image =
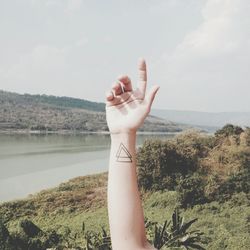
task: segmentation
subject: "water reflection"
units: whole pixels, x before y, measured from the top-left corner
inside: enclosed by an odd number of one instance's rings
[[[36,192],[44,188],[57,185],[61,182],[80,175],[85,175],[107,171],[108,169],[108,161],[110,142],[110,136],[105,134],[91,134],[69,135],[57,135],[53,134],[47,135],[37,135],[0,135],[0,201],[23,197],[30,193]],[[174,136],[170,134],[150,134],[146,135],[137,135],[137,145],[141,145],[146,139],[167,139]]]

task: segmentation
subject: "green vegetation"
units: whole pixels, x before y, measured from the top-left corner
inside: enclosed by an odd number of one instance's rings
[[[1,247],[5,249],[16,249],[24,250],[28,249],[39,250],[45,249],[53,247],[57,249],[73,248],[82,249],[73,241],[77,241],[77,238],[81,237],[86,240],[83,248],[89,250],[99,249],[108,250],[112,249],[111,246],[111,239],[109,234],[103,226],[101,232],[89,231],[85,231],[85,223],[82,224],[81,233],[77,233],[71,236],[71,230],[67,227],[63,233],[58,233],[54,230],[50,230],[44,231],[28,219],[24,219],[19,224],[19,230],[18,234],[10,234],[5,225],[1,221],[0,226],[0,239]],[[196,249],[200,250],[204,249],[199,243],[207,244],[207,239],[203,233],[198,230],[190,231],[188,230],[193,223],[197,221],[197,218],[185,223],[184,218],[180,216],[178,209],[175,210],[172,216],[172,220],[166,220],[162,226],[159,222],[154,222],[147,220],[145,222],[149,241],[158,249],[163,249],[163,247],[179,247],[183,246],[187,249]]]
[[[37,103],[44,104],[48,104],[52,106],[64,107],[71,108],[79,108],[94,111],[100,112],[104,112],[105,110],[105,105],[106,104],[102,103],[93,102],[81,99],[74,98],[68,97],[61,97],[50,95],[39,95],[23,94],[23,95],[0,90],[0,95],[2,103],[5,101],[8,102],[24,104],[24,105],[28,103],[33,104]]]
[[[146,141],[138,151],[138,174],[139,184],[142,194],[148,240],[156,247],[160,249],[200,249],[219,250],[224,249],[233,250],[237,249],[246,250],[250,248],[249,232],[250,228],[250,199],[249,194],[250,184],[250,133],[249,128],[241,129],[231,125],[227,125],[213,136],[204,135],[193,132],[187,132],[167,141]],[[15,241],[27,248],[13,248],[15,249],[45,249],[49,247],[56,249],[111,249],[109,236],[106,195],[107,181],[107,173],[90,176],[79,177],[66,182],[55,188],[43,191],[24,200],[2,203],[0,207],[0,244],[11,250]]]
[[[67,97],[60,97],[44,95],[37,95],[23,94],[25,95],[2,91],[0,89],[0,103],[1,107],[0,112],[0,132],[9,131],[23,131],[30,132],[34,131],[49,132],[67,131],[70,132],[99,132],[108,131],[105,113],[105,103],[98,103],[85,100]],[[141,131],[168,132],[177,132],[182,130],[185,126],[178,125],[153,116],[147,118]]]
[[[241,128],[242,127],[231,125],[233,124],[229,124],[225,125],[222,129],[217,130],[215,134],[217,136],[230,136],[239,135],[243,132],[245,131]]]
[[[140,187],[144,190],[174,190],[178,192],[180,201],[182,206],[186,207],[213,201],[218,199],[224,201],[230,198],[233,194],[243,192],[248,193],[250,186],[250,151],[249,142],[250,134],[248,129],[244,130],[239,127],[231,125],[226,125],[213,136],[202,135],[195,132],[184,133],[176,137],[172,140],[164,141],[146,141],[143,146],[139,149],[138,160],[138,176]]]
[[[180,216],[178,208],[177,210],[176,208],[172,216],[172,221],[166,220],[163,225],[157,222],[146,221],[146,228],[148,232],[148,239],[156,249],[171,248],[179,248],[183,247],[186,249],[196,249],[201,250],[205,249],[199,244],[207,244],[208,240],[200,230],[188,231],[192,224],[197,221],[197,218],[191,220],[187,222],[184,222],[184,218]]]

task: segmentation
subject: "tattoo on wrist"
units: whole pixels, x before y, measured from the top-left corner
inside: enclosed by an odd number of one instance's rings
[[[132,160],[132,156],[129,152],[127,148],[125,147],[123,143],[120,143],[119,149],[118,150],[116,154],[117,162],[130,162],[131,164]]]

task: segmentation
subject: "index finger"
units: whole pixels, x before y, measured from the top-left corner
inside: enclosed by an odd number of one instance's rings
[[[138,73],[139,77],[138,88],[142,94],[144,98],[145,95],[147,82],[147,72],[146,63],[144,59],[142,57],[140,60],[139,58],[138,65]]]

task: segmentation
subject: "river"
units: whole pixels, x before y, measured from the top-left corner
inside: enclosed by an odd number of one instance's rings
[[[14,135],[0,135],[0,202],[23,198],[30,194],[33,194],[43,189],[53,187],[62,182],[78,176],[82,176],[97,173],[108,171],[108,162],[110,143],[110,136],[102,134],[59,135],[55,134],[44,135],[32,134],[16,134]],[[145,134],[137,136],[137,146],[139,146],[147,139],[167,139],[173,137],[173,134]]]

